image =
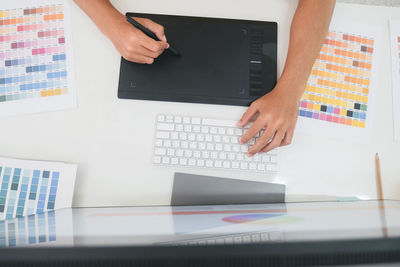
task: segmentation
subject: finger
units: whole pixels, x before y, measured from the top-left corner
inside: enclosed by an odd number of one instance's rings
[[[249,106],[249,107],[246,111],[242,116],[238,123],[236,124],[240,127],[242,127],[246,125],[250,120],[257,112],[258,110],[255,106],[254,104],[253,104]]]
[[[283,138],[285,134],[285,131],[281,129],[278,129],[273,137],[272,141],[267,144],[262,150],[262,152],[268,152],[278,147],[282,141]]]
[[[156,52],[150,50],[145,47],[141,46],[142,49],[140,51],[142,52],[140,52],[141,54],[149,57],[156,58],[160,56],[164,51],[165,50],[160,50]]]
[[[251,156],[261,151],[268,143],[274,135],[275,134],[277,129],[276,128],[268,127],[267,128],[262,135],[257,141],[249,150],[247,154],[249,156]]]
[[[250,139],[257,135],[258,132],[264,127],[265,123],[261,121],[261,119],[260,118],[255,121],[255,122],[243,135],[240,140],[240,143],[243,144],[247,143]]]
[[[291,127],[291,128],[287,130],[283,139],[280,145],[281,146],[283,146],[290,145],[292,141],[295,127]]]
[[[166,42],[167,42],[167,39],[164,31],[164,27],[161,25],[149,19],[142,19],[141,22],[143,26],[144,26],[154,33],[155,33],[159,40]]]
[[[132,55],[124,56],[125,59],[132,62],[143,64],[152,64],[154,62],[154,58],[144,56],[139,54],[134,54],[136,55]]]
[[[168,48],[169,46],[166,42],[158,41],[156,41],[149,37],[143,34],[143,36],[141,37],[139,42],[141,46],[142,46],[151,51],[156,52],[162,51]]]

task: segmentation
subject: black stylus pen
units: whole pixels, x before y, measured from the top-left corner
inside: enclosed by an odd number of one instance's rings
[[[151,31],[145,27],[129,16],[126,16],[128,22],[129,22],[134,26],[140,30],[148,36],[153,39],[157,41],[160,41],[156,35]],[[175,56],[180,56],[180,55],[179,51],[170,46],[167,50],[168,51]]]

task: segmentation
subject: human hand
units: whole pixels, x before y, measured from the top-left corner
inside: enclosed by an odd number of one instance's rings
[[[122,17],[119,17],[117,23],[110,24],[104,31],[121,55],[124,58],[129,61],[145,64],[152,64],[157,57],[166,49],[169,47],[164,31],[164,27],[148,19],[135,17],[134,19],[151,31],[154,32],[160,41],[156,41],[146,35],[140,30],[136,28],[126,21],[125,17],[121,13]]]
[[[245,144],[265,128],[263,133],[252,147],[248,150],[247,155],[252,156],[257,153],[262,152],[267,152],[279,146],[289,145],[292,139],[297,119],[299,98],[292,97],[289,91],[277,85],[274,90],[255,101],[251,104],[238,123],[238,127],[242,127],[249,123],[252,118],[258,113],[258,116],[254,123],[243,135],[240,140],[240,144]]]

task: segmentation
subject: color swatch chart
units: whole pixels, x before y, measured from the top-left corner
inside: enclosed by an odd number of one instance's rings
[[[59,4],[45,5],[37,7],[21,7],[4,10],[0,10],[0,104],[7,102],[15,102],[21,100],[47,98],[53,98],[64,95],[70,94],[71,80],[69,77],[71,74],[68,65],[70,54],[70,40],[65,29],[65,15],[64,4]],[[18,113],[29,113],[29,109],[25,112],[20,111],[28,106],[27,105],[20,107]],[[32,112],[46,111],[44,107],[44,110],[36,110]],[[52,2],[46,1],[47,4]]]
[[[61,191],[65,190],[69,191],[71,196],[68,199],[72,200],[72,189],[64,188],[60,188],[60,179],[64,166],[57,168],[50,166],[44,167],[39,165],[35,168],[32,168],[32,163],[25,167],[25,161],[16,162],[22,167],[15,167],[16,164],[8,164],[0,161],[0,220],[23,216],[38,213],[42,213],[47,210],[52,210],[56,208],[57,198]],[[73,184],[75,177],[69,177],[73,180],[68,184]]]
[[[391,48],[392,70],[392,80],[393,98],[394,132],[394,138],[396,141],[400,141],[400,20],[391,20],[390,23],[390,30]]]
[[[37,215],[33,214],[28,216],[22,217],[12,220],[0,221],[0,247],[10,247],[32,245],[43,243],[53,242],[56,241],[56,219],[54,211],[50,211],[50,212],[38,214]]]
[[[373,37],[363,36],[337,31],[330,31],[325,40],[319,55],[314,65],[305,90],[299,105],[299,116],[319,120],[345,125],[349,127],[365,128],[369,105],[370,81],[375,42]]]

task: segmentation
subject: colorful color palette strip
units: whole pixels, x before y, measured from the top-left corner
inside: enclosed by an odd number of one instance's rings
[[[60,176],[60,171],[39,170],[37,169],[31,170],[29,169],[15,168],[4,166],[0,166],[0,179],[1,183],[0,192],[0,219],[6,219],[23,216],[36,213],[40,213],[46,210],[52,210],[55,208],[57,189]]]
[[[48,97],[53,97],[68,94],[68,82],[66,43],[64,28],[64,9],[62,4],[28,8],[19,8],[0,11],[0,102],[17,101],[17,100]]]
[[[369,37],[334,31],[330,31],[327,35],[318,57],[313,66],[305,91],[299,104],[299,116],[319,120],[346,125],[359,128],[365,128],[366,124],[371,78],[372,59],[374,51],[374,39]]]

